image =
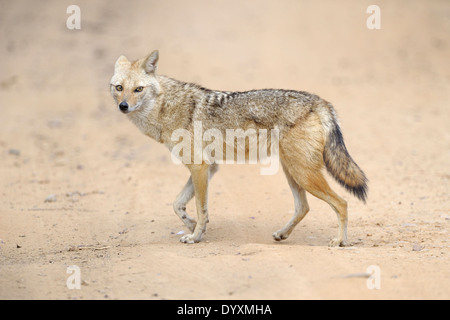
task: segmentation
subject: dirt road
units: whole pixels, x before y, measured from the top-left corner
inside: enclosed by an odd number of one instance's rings
[[[127,1],[35,1],[0,2],[0,189],[0,299],[413,299],[450,299],[449,242],[450,205],[449,186],[450,172],[450,5],[448,1],[376,1],[381,10],[381,30],[371,30],[366,27],[368,1]],[[192,246],[179,243],[180,234],[187,231],[173,211],[172,202],[188,178],[188,170],[173,164],[165,147],[145,137],[117,109],[107,91],[115,60],[122,54],[135,60],[155,49],[160,49],[159,72],[181,80],[196,82],[211,89],[244,90],[263,88],[282,88],[310,91],[332,102],[337,109],[348,150],[369,178],[369,199],[365,206],[330,179],[332,187],[349,202],[349,247],[328,249],[327,243],[337,234],[337,219],[329,206],[308,194],[311,211],[286,242],[276,243],[270,236],[290,219],[294,209],[293,198],[282,171],[272,176],[260,176],[258,165],[223,165],[210,184],[210,222],[203,242]],[[67,29],[68,5],[78,4],[81,14],[81,29]],[[67,282],[71,266],[78,266],[81,288],[69,290]],[[374,269],[378,272],[373,279],[366,278]],[[187,209],[192,213],[195,208],[191,202]]]

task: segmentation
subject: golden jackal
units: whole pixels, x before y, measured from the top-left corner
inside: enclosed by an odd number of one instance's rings
[[[288,238],[296,225],[302,220],[309,210],[305,190],[328,203],[337,214],[339,225],[338,237],[330,241],[330,246],[345,246],[347,239],[347,203],[330,188],[321,171],[323,167],[346,189],[365,203],[367,192],[367,180],[363,172],[351,157],[346,149],[335,111],[331,104],[315,95],[301,91],[268,89],[243,92],[227,92],[210,90],[191,83],[182,82],[156,73],[159,51],[154,51],[147,56],[131,63],[124,55],[115,62],[115,72],[110,83],[110,89],[118,107],[144,134],[167,146],[171,151],[179,141],[173,139],[172,134],[176,129],[184,129],[194,135],[194,123],[201,122],[203,131],[213,129],[223,133],[228,129],[279,129],[279,158],[295,199],[295,212],[293,217],[284,227],[273,234],[273,238],[278,241]],[[174,210],[192,233],[181,237],[180,241],[186,243],[195,243],[200,241],[205,230],[208,219],[207,197],[209,180],[218,169],[217,163],[202,161],[198,163],[185,163],[191,174],[190,178],[174,202]],[[186,205],[195,195],[198,221],[191,218],[186,212]],[[236,148],[233,140],[232,147]]]

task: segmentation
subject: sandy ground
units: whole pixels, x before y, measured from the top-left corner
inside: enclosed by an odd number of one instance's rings
[[[450,207],[449,185],[450,173],[450,2],[444,1],[137,1],[31,1],[0,1],[0,299],[436,299],[450,299],[449,239]],[[260,176],[258,165],[224,165],[210,184],[210,222],[202,243],[188,246],[179,242],[179,233],[187,231],[172,209],[172,202],[188,178],[188,170],[173,164],[165,147],[145,137],[120,113],[109,95],[108,86],[116,58],[123,54],[134,60],[155,49],[160,49],[159,72],[181,80],[196,82],[211,89],[244,90],[259,88],[283,88],[311,91],[332,102],[339,114],[348,150],[370,179],[368,203],[364,205],[329,178],[332,187],[349,202],[349,247],[331,249],[326,244],[337,234],[337,219],[329,206],[308,194],[311,211],[286,242],[276,243],[271,235],[289,220],[293,212],[293,198],[282,171],[272,176]],[[381,7],[381,31],[366,28],[367,7],[374,2]],[[81,30],[68,30],[66,8],[72,3],[81,7]],[[372,290],[366,285],[369,266],[379,267],[381,289]],[[81,289],[67,288],[68,266],[79,266]],[[194,202],[187,207],[193,214]]]

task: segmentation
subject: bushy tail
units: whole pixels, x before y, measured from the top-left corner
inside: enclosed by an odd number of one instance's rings
[[[323,154],[325,165],[328,171],[336,180],[340,184],[344,187],[351,193],[365,203],[366,201],[368,185],[367,184],[368,180],[364,173],[350,156],[346,148],[340,128],[333,110],[333,115],[332,119],[328,119],[326,142]]]

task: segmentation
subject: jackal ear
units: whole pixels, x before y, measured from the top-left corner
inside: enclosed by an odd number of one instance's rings
[[[120,69],[125,67],[129,67],[131,66],[131,62],[124,56],[122,54],[117,60],[115,64],[115,71],[121,70]]]
[[[143,68],[145,69],[146,73],[153,73],[156,71],[157,67],[157,63],[159,58],[159,54],[158,50],[155,50],[146,57],[143,62]]]

